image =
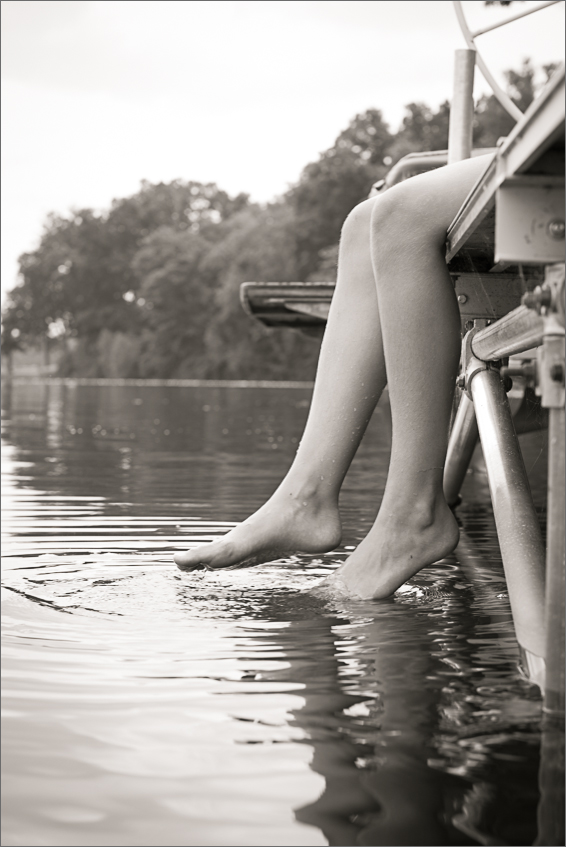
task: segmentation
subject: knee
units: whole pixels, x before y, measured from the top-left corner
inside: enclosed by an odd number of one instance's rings
[[[443,248],[446,232],[435,219],[434,212],[427,204],[426,194],[420,191],[415,191],[415,185],[408,181],[391,188],[384,194],[375,198],[375,203],[371,211],[370,236],[373,261],[377,269],[381,266],[387,267],[391,259],[399,258],[400,252],[419,252],[422,247],[434,250]]]
[[[395,186],[380,197],[376,198],[376,202],[372,210],[370,225],[370,239],[372,259],[378,278],[382,282],[388,277],[387,273],[392,263],[402,250],[407,247],[409,234],[413,227],[411,207],[405,192],[397,191],[401,186]]]
[[[412,230],[419,230],[420,217],[420,211],[414,197],[409,184],[398,184],[382,195],[375,198],[375,203],[371,212],[370,230],[372,237],[379,237],[378,241],[385,244],[397,241]]]

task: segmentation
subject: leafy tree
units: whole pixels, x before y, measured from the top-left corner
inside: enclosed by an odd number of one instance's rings
[[[153,185],[144,181],[140,191],[132,197],[114,201],[109,211],[99,215],[88,209],[73,211],[68,217],[49,215],[38,249],[20,256],[20,282],[10,294],[3,318],[7,332],[4,336],[4,351],[17,344],[33,343],[46,335],[56,322],[68,336],[77,336],[92,343],[103,330],[126,333],[142,333],[145,314],[136,308],[139,284],[132,261],[148,235],[162,227],[168,227],[177,232],[212,233],[219,223],[248,204],[248,197],[242,194],[232,198],[214,184],[176,181]]]
[[[420,151],[443,150],[447,148],[450,111],[450,105],[447,100],[435,111],[425,104],[419,103],[411,103],[405,107],[406,113],[402,121],[401,127],[388,151],[388,155],[393,163],[409,153]]]
[[[203,262],[211,245],[203,235],[188,228],[180,231],[168,226],[162,226],[145,237],[132,262],[132,270],[136,278],[139,295],[136,304],[144,330],[144,344],[140,360],[140,373],[145,376],[171,376],[189,352],[202,351],[205,329],[212,313],[214,278],[203,269]]]
[[[107,217],[106,226],[117,248],[121,278],[120,297],[129,292],[138,295],[138,279],[132,264],[134,256],[150,234],[161,228],[169,228],[177,232],[212,233],[217,225],[248,204],[248,196],[242,193],[233,198],[213,183],[204,184],[193,181],[176,180],[167,184],[163,183],[153,184],[142,180],[140,191],[131,197],[114,201]]]
[[[206,260],[206,267],[215,273],[218,283],[215,298],[215,310],[205,335],[207,374],[225,378],[241,377],[252,378],[270,377],[309,379],[313,377],[316,364],[318,348],[312,339],[281,329],[267,329],[244,314],[240,301],[240,285],[247,281],[275,282],[299,280],[296,256],[296,222],[293,207],[282,201],[263,208],[257,206],[248,208],[230,219],[224,226],[224,237],[211,248]]]
[[[339,134],[331,150],[340,151],[350,150],[357,158],[360,163],[366,163],[375,167],[379,176],[382,172],[384,167],[383,160],[393,139],[388,126],[384,121],[381,111],[376,109],[370,109],[355,116],[346,129]]]
[[[367,197],[370,188],[376,177],[374,167],[360,160],[353,151],[332,149],[321,155],[318,161],[310,164],[305,168],[299,182],[287,196],[296,213],[298,270],[301,279],[306,278],[318,265],[320,251],[338,240],[343,222],[352,208]]]
[[[22,322],[23,312],[18,296],[13,291],[7,294],[5,307],[2,317],[1,340],[0,344],[1,355],[9,358],[12,352],[23,349],[25,338],[22,338],[22,334],[19,326]]]
[[[345,130],[340,133],[332,147],[321,154],[318,160],[306,166],[299,181],[287,194],[287,201],[292,205],[296,217],[298,274],[305,280],[319,265],[321,250],[336,243],[344,220],[353,207],[366,198],[373,182],[385,174],[386,168],[383,161],[393,138],[379,110],[372,109],[356,116]]]

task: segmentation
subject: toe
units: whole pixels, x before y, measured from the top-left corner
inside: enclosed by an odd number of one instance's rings
[[[196,556],[195,552],[188,551],[184,552],[181,552],[174,555],[174,563],[181,569],[188,570],[197,568],[202,565],[200,559]]]

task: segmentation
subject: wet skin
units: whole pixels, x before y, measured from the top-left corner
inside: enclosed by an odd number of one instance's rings
[[[386,488],[374,526],[356,550],[324,584],[325,593],[365,598],[384,598],[392,593],[420,569],[448,555],[458,543],[458,527],[442,493],[442,477],[448,439],[449,420],[460,349],[460,319],[452,282],[444,258],[446,232],[467,194],[492,159],[490,154],[414,177],[357,206],[346,219],[341,238],[337,282],[324,337],[309,416],[297,455],[283,483],[263,507],[220,540],[174,557],[180,569],[249,567],[295,551],[310,554],[332,551],[342,538],[337,495],[378,399],[388,382],[393,426],[391,460]]]

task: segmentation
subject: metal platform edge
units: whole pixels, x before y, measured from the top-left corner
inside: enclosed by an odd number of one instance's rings
[[[545,88],[532,104],[494,155],[486,170],[472,189],[448,230],[447,241],[446,261],[450,262],[465,245],[469,237],[478,227],[494,206],[496,192],[506,179],[526,172],[533,163],[564,134],[565,108],[565,75],[563,66],[555,72]]]

